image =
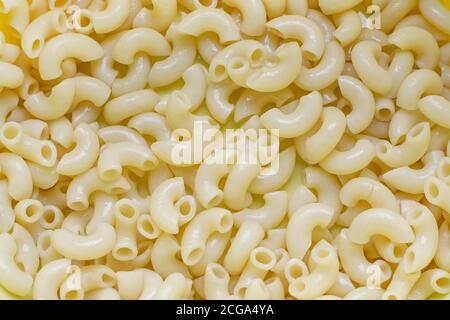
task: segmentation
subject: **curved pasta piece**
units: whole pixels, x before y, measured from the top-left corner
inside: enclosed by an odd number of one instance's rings
[[[52,88],[50,95],[46,95],[41,91],[31,95],[25,100],[24,105],[28,112],[37,118],[43,120],[54,120],[64,116],[65,113],[69,111],[74,101],[76,88],[76,83],[74,79],[67,79]]]
[[[129,65],[134,61],[136,54],[142,52],[146,53],[150,56],[167,56],[170,54],[171,50],[169,43],[160,33],[150,28],[136,28],[123,32],[113,47],[112,52],[112,58],[116,61],[122,64]]]
[[[61,65],[64,60],[71,58],[75,58],[84,62],[87,62],[99,59],[104,55],[103,49],[96,41],[89,37],[81,34],[73,33],[65,33],[54,37],[47,41],[39,57],[39,70],[42,80],[52,80],[60,77],[63,73],[62,67]]]
[[[300,41],[302,44],[301,48],[303,53],[308,60],[317,61],[321,58],[325,49],[325,43],[322,31],[314,21],[306,17],[295,15],[283,15],[283,16],[273,19],[267,23],[268,31],[284,39],[291,38]]]
[[[12,293],[21,296],[26,296],[30,292],[33,285],[33,277],[28,273],[19,269],[14,259],[17,252],[17,246],[13,237],[9,233],[0,234],[0,246],[2,249],[0,252],[0,284]]]
[[[340,140],[346,128],[346,121],[344,113],[335,107],[324,107],[319,121],[317,122],[312,129],[305,134],[294,139],[297,152],[303,160],[310,164],[314,164],[319,162],[332,152]],[[321,149],[316,147],[321,144]]]
[[[361,0],[352,0],[341,2],[339,2],[331,0],[319,0],[318,3],[319,7],[323,13],[327,15],[339,13],[345,11],[354,7],[363,1]]]
[[[236,163],[230,171],[224,187],[224,202],[230,209],[235,210],[239,210],[243,209],[251,204],[252,200],[252,195],[248,192],[252,182],[256,177],[260,174],[261,170],[259,163]]]
[[[259,115],[268,106],[274,105],[276,109],[279,108],[286,102],[291,99],[294,95],[293,91],[289,88],[285,88],[281,90],[271,93],[262,93],[249,89],[245,89],[240,96],[234,107],[234,121],[239,122],[247,118],[252,115]],[[233,110],[233,106],[223,102],[224,98],[220,99],[218,96],[215,100],[229,110]],[[237,87],[233,87],[235,91]],[[220,93],[219,91],[216,96]]]
[[[128,181],[123,177],[113,181],[106,182],[100,179],[97,173],[97,168],[91,168],[91,169],[75,177],[69,184],[67,191],[67,206],[76,211],[86,210],[89,206],[89,196],[96,191],[102,191],[113,194],[122,194],[131,189],[131,187]]]
[[[368,285],[368,280],[373,273],[374,272],[379,272],[380,276],[379,278],[380,284],[385,282],[391,278],[392,272],[390,265],[385,261],[381,259],[373,262],[368,261],[364,254],[364,245],[353,243],[349,238],[349,229],[342,229],[338,236],[338,252],[343,269],[350,278],[350,279],[359,284],[364,285]],[[354,296],[350,292],[349,295]]]
[[[340,191],[339,197],[343,204],[349,207],[353,207],[357,205],[359,201],[363,200],[369,203],[374,208],[384,208],[399,213],[400,211],[399,205],[396,198],[389,188],[388,188],[379,181],[365,177],[359,177],[352,179],[345,183]]]
[[[234,0],[225,0],[223,3],[231,7],[236,8],[241,12],[242,18],[240,25],[241,32],[249,36],[261,36],[264,32],[266,20],[266,11],[262,1],[260,0],[250,0],[246,1]]]
[[[441,77],[435,72],[431,70],[422,69],[420,70],[415,70],[404,79],[398,90],[396,103],[401,108],[409,110],[416,110],[418,107],[418,102],[423,95],[437,95],[441,93],[443,89],[443,85]]]
[[[381,95],[388,93],[392,85],[392,80],[389,71],[379,65],[378,60],[382,52],[382,47],[378,42],[372,41],[360,41],[351,50],[352,63],[358,75],[369,89]]]
[[[419,169],[414,169],[406,166],[393,169],[385,173],[381,177],[382,181],[395,188],[401,191],[413,194],[419,194],[423,193],[426,180],[435,174],[438,167],[439,163],[444,156],[444,152],[435,150],[437,151],[432,151],[426,154],[421,160],[423,164],[423,168]]]
[[[333,174],[342,175],[351,174],[360,171],[370,164],[375,156],[375,147],[371,141],[366,139],[359,139],[351,149],[343,151],[334,150],[325,158],[318,163],[325,170]]]
[[[256,194],[263,194],[275,191],[280,189],[289,179],[293,173],[296,161],[296,155],[295,148],[292,146],[279,153],[279,155],[266,167],[261,168],[260,174],[259,174],[254,178],[249,187],[249,192]]]
[[[92,19],[93,28],[97,34],[104,34],[109,33],[117,29],[125,22],[128,17],[130,11],[131,5],[131,0],[107,0],[106,7],[102,11],[94,12]]]
[[[415,240],[406,250],[402,259],[402,265],[405,271],[409,273],[414,273],[420,271],[428,265],[433,260],[438,248],[438,226],[434,217],[430,210],[421,204],[410,200],[403,200],[401,203],[402,215],[413,228],[415,235]]]
[[[187,211],[176,206],[176,202],[183,198],[185,195],[184,181],[182,177],[174,177],[176,178],[167,179],[156,188],[153,192],[150,204],[150,213],[153,220],[158,227],[163,231],[172,234],[178,234],[179,226],[187,222],[192,218],[196,211],[196,206],[195,201],[186,202],[187,207]]]
[[[36,275],[33,287],[33,299],[38,300],[58,300],[58,290],[60,286],[66,277],[70,274],[71,270],[71,260],[67,259],[57,259],[43,266]]]
[[[396,30],[389,36],[388,41],[391,44],[395,45],[403,50],[409,50],[413,52],[415,56],[415,62],[418,67],[422,69],[428,69],[432,70],[435,69],[439,61],[439,47],[432,34],[422,28],[413,26],[408,26]]]
[[[104,256],[112,250],[114,246],[116,238],[116,233],[114,229],[111,225],[104,223],[103,224],[99,224],[95,231],[88,235],[78,235],[66,229],[59,229],[54,231],[51,237],[51,243],[57,252],[70,259],[79,260],[92,260]]]
[[[118,179],[122,176],[123,166],[129,166],[144,171],[148,171],[153,169],[158,165],[158,160],[156,157],[148,147],[140,144],[133,144],[129,142],[119,142],[106,146],[100,153],[97,166],[98,174],[101,179],[105,181],[113,181]]]
[[[263,197],[265,202],[263,206],[259,208],[253,209],[247,208],[237,212],[233,214],[233,218],[235,225],[239,226],[245,221],[251,220],[256,222],[260,224],[265,230],[270,230],[274,228],[279,225],[285,216],[287,209],[287,193],[284,191],[274,191],[276,192],[265,193]]]
[[[14,200],[18,201],[26,199],[31,197],[33,190],[33,182],[30,170],[26,162],[19,156],[13,153],[0,153],[0,172],[5,175],[8,181],[8,193]]]
[[[435,123],[445,128],[450,129],[450,101],[445,98],[441,96],[435,95],[431,95],[423,98],[418,101],[417,104],[418,109],[430,120]]]
[[[323,106],[322,96],[316,91],[314,91],[309,94],[301,97],[295,110],[287,114],[275,108],[269,110],[260,117],[260,120],[264,127],[268,129],[277,129],[280,137],[285,138],[293,138],[302,135],[311,129],[319,119],[322,111],[322,104]]]
[[[189,266],[193,265],[199,262],[204,254],[205,253],[206,243],[211,234],[218,232],[223,234],[229,232],[233,226],[233,217],[230,211],[222,208],[212,208],[201,212],[196,215],[187,226],[184,231],[181,241],[181,256],[184,263]]]
[[[274,53],[277,61],[274,65],[264,66],[255,70],[246,78],[245,82],[246,86],[254,90],[262,92],[272,92],[280,90],[291,84],[297,77],[299,75],[302,63],[301,54],[301,50],[298,44],[294,42],[289,42],[278,47]]]
[[[375,101],[372,93],[362,82],[355,78],[348,76],[340,76],[338,79],[339,87],[343,97],[349,101],[352,107],[352,111],[346,116],[347,121],[347,125],[352,134],[356,134],[361,132],[367,128],[373,120],[375,113]]]
[[[74,130],[74,138],[76,145],[73,150],[63,155],[56,168],[57,173],[69,176],[75,176],[87,170],[93,166],[98,156],[100,146],[97,135],[93,129],[89,125],[82,123]]]
[[[298,278],[291,283],[288,289],[290,294],[298,299],[310,299],[318,297],[326,293],[332,286],[335,282],[338,276],[339,266],[339,261],[336,250],[331,244],[324,240],[320,240],[312,249],[309,259],[314,266],[314,267],[310,274]]]
[[[312,243],[312,233],[315,227],[327,228],[331,225],[334,215],[333,208],[330,207],[324,204],[316,203],[312,203],[299,208],[290,218],[286,230],[286,247],[291,257],[302,259],[306,254]]]
[[[219,36],[220,42],[224,44],[240,40],[240,35],[239,28],[231,16],[222,10],[214,8],[202,8],[202,9],[193,11],[185,16],[181,21],[178,27],[181,32],[197,37],[204,33],[209,32],[215,33]]]
[[[152,67],[148,77],[148,83],[153,88],[164,86],[172,83],[182,76],[186,69],[193,65],[196,57],[196,50],[195,41],[193,37],[182,34],[178,31],[176,25],[171,25],[166,33],[165,38],[172,43],[172,50],[170,55],[166,59],[156,62]]]
[[[128,122],[128,127],[132,128],[138,131],[142,135],[149,135],[153,137],[158,141],[170,140],[171,135],[171,131],[164,116],[159,115],[158,113],[150,112],[145,112],[137,115],[131,118]],[[146,144],[144,139],[143,143],[138,144]]]
[[[430,126],[428,122],[421,122],[410,129],[405,140],[402,144],[395,146],[384,140],[383,140],[376,144],[376,155],[382,162],[391,167],[396,168],[410,165],[421,159],[426,152],[430,143],[431,135]]]
[[[140,27],[147,27],[152,28],[158,31],[158,32],[162,32],[167,29],[172,22],[176,18],[177,12],[177,0],[153,0],[151,9],[145,7],[141,9],[135,16],[133,20],[133,28]]]
[[[53,10],[39,16],[30,23],[24,31],[22,35],[21,44],[22,49],[30,59],[34,59],[39,56],[47,39],[57,34],[66,32],[67,28],[67,18],[62,10]]]
[[[419,2],[419,9],[424,18],[431,24],[441,31],[449,35],[450,33],[450,27],[447,22],[450,17],[449,10],[443,6],[442,2],[435,0],[425,0]]]
[[[410,243],[414,241],[415,236],[413,231],[406,220],[397,213],[389,209],[377,208],[372,208],[360,213],[352,222],[349,228],[349,239],[357,244],[364,244],[368,243],[371,237],[375,235],[382,235],[394,242],[401,243]]]
[[[320,61],[316,66],[309,68],[303,65],[299,75],[295,81],[295,84],[302,89],[310,91],[324,89],[333,83],[343,72],[345,63],[345,53],[341,46],[335,41],[330,41],[327,45]]]

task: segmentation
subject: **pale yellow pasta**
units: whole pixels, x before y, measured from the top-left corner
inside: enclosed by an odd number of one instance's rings
[[[448,129],[450,128],[450,120],[449,116],[450,112],[450,101],[441,96],[433,95],[424,97],[417,102],[418,108],[425,116],[433,122],[439,125]]]
[[[309,274],[298,278],[289,285],[289,293],[298,299],[310,299],[315,298],[324,294],[330,289],[337,278],[339,269],[339,262],[336,249],[323,239],[313,247],[309,258],[311,262],[309,263],[314,263],[314,266]]]
[[[294,101],[284,106],[282,105],[293,97],[293,91],[286,87],[285,89],[268,94],[259,92],[249,89],[244,90],[240,96],[234,108],[234,121],[240,121],[254,114],[259,115],[263,112],[265,106],[272,104],[279,108],[283,106],[284,108],[289,109],[289,107]],[[222,106],[226,108],[227,112],[231,112],[233,107],[229,105],[228,101],[223,102],[223,98],[220,98],[221,94],[212,88],[211,91],[207,90],[211,93],[211,102],[210,102],[207,95],[207,103],[212,103],[210,109],[214,115],[213,108],[217,102],[219,108]],[[227,89],[232,91],[236,90],[236,86],[224,83]]]
[[[344,48],[358,38],[362,30],[361,21],[357,13],[353,10],[349,10],[344,12],[343,12],[333,16],[333,19],[338,26],[334,32],[334,36],[341,44]]]
[[[2,249],[0,256],[1,264],[0,280],[0,284],[14,294],[19,296],[23,296],[27,295],[30,291],[32,287],[33,283],[33,279],[32,275],[24,271],[20,270],[15,261],[14,257],[17,251],[17,246],[13,237],[9,233],[5,233],[0,235],[0,245]]]
[[[178,31],[176,25],[172,25],[166,33],[166,39],[172,43],[172,50],[170,56],[163,60],[156,62],[152,67],[148,77],[148,83],[152,88],[164,86],[172,83],[182,76],[185,70],[194,63],[196,55],[196,49],[194,39],[193,37],[182,34]]]
[[[114,205],[113,210],[115,218],[116,237],[114,247],[112,250],[112,256],[119,261],[128,261],[134,259],[138,254],[136,238],[136,225],[139,214],[139,211],[135,203],[129,199],[119,199]]]
[[[286,233],[286,246],[291,257],[303,259],[304,256],[311,245],[312,241],[312,232],[316,227],[327,228],[333,220],[333,209],[326,205],[317,203],[301,206],[291,217],[287,226]]]
[[[344,299],[349,300],[381,300],[384,290],[380,288],[379,288],[360,287],[353,290],[347,294],[344,298]]]
[[[131,128],[124,126],[118,125],[113,126],[109,126],[98,130],[97,134],[101,141],[106,144],[110,143],[129,142],[135,144],[145,145],[145,139],[137,132]],[[141,114],[145,116],[145,113]]]
[[[239,228],[232,243],[224,257],[224,266],[228,272],[232,275],[236,275],[241,273],[250,257],[252,250],[256,248],[263,238],[264,236],[264,230],[257,222],[251,221],[245,221]]]
[[[365,211],[356,216],[353,220],[349,228],[349,239],[357,244],[364,244],[368,243],[371,237],[375,235],[382,235],[394,242],[401,243],[411,243],[415,238],[413,231],[407,221],[397,213],[391,210],[382,208],[373,208]],[[362,225],[366,226],[363,229]]]
[[[65,154],[60,160],[56,168],[57,173],[69,176],[77,175],[91,168],[97,159],[99,151],[99,142],[96,133],[89,125],[82,123],[73,131],[74,138],[73,138],[76,145],[71,151]]]
[[[417,282],[421,275],[421,272],[419,271],[413,273],[409,273],[405,272],[404,268],[402,263],[400,263],[393,275],[392,279],[382,296],[382,300],[405,300],[408,296],[414,285]]]
[[[98,160],[97,168],[99,177],[105,181],[110,181],[117,180],[122,174],[123,166],[129,166],[144,171],[148,171],[156,167],[158,163],[158,161],[149,148],[139,144],[134,144],[127,142],[118,142],[120,143],[111,144],[101,151]],[[119,156],[123,154],[123,157]]]
[[[99,34],[103,34],[111,32],[115,30],[121,26],[125,21],[127,19],[130,8],[130,0],[108,0],[105,8],[101,11],[96,12],[93,14],[92,21],[95,32]]]
[[[380,284],[390,279],[392,274],[391,268],[389,264],[383,260],[377,260],[373,262],[368,261],[364,254],[364,249],[363,245],[357,244],[350,240],[348,229],[342,229],[339,234],[338,239],[338,251],[341,261],[343,269],[350,278],[352,280],[361,285],[366,285],[370,276],[375,272],[379,272],[379,278]]]
[[[189,266],[193,265],[199,262],[204,254],[206,243],[211,234],[217,232],[222,233],[226,233],[231,230],[233,223],[233,217],[228,210],[219,208],[211,208],[197,214],[187,226],[183,234],[181,241],[181,256],[185,264]]]
[[[337,2],[332,0],[318,0],[318,4],[320,8],[323,13],[328,15],[342,12],[352,8],[362,2],[362,0],[351,0],[341,1]]]
[[[415,55],[415,63],[419,68],[428,69],[433,69],[437,66],[439,59],[439,48],[435,39],[429,32],[421,28],[413,26],[401,28],[395,31],[389,36],[388,41],[403,50],[407,50],[412,51]]]
[[[0,0],[0,299],[93,300],[184,300],[203,299],[226,300],[352,300],[447,299],[450,292],[450,47],[449,10],[445,0]]]
[[[247,208],[237,212],[233,216],[235,225],[239,226],[244,222],[248,220],[254,221],[259,223],[265,230],[269,230],[279,225],[283,219],[286,213],[287,207],[287,195],[285,191],[275,191],[277,192],[265,193],[263,197],[265,202],[263,206],[259,208],[255,209],[251,209]]]
[[[342,204],[339,198],[339,190],[341,187],[339,180],[334,176],[328,173],[317,167],[309,167],[305,169],[305,186],[314,191],[317,196],[318,202],[329,206],[333,208],[334,212],[334,216],[333,221],[335,221],[342,209]]]
[[[74,210],[81,211],[87,209],[89,206],[89,196],[96,191],[102,191],[114,194],[119,194],[124,193],[130,189],[131,187],[128,181],[123,177],[113,181],[105,182],[98,176],[96,168],[93,168],[76,177],[70,183],[67,190],[67,203],[68,207]]]
[[[364,168],[372,161],[375,156],[375,147],[371,141],[364,139],[358,139],[352,148],[344,151],[335,150],[330,153],[327,157],[319,162],[319,165],[325,170],[333,174],[343,175],[347,174],[351,174],[356,172]]]
[[[151,2],[152,6],[151,9],[144,7],[140,9],[133,19],[133,27],[149,27],[161,32],[167,28],[171,24],[177,13],[177,0],[154,0]]]
[[[42,50],[46,40],[54,35],[66,32],[67,28],[67,18],[62,10],[53,10],[41,15],[30,23],[24,31],[21,41],[22,49],[28,57],[33,59],[38,57]]]
[[[152,111],[154,107],[159,100],[158,96],[153,90],[149,89],[143,89],[145,90],[140,90],[129,93],[109,101],[104,107],[104,116],[106,121],[110,124],[116,124],[126,119],[138,114],[148,111]],[[126,108],[123,106],[127,106]]]
[[[11,202],[11,198],[7,191],[8,185],[7,180],[0,180],[0,201],[1,199],[0,206],[0,230],[3,234],[3,232],[7,232],[13,227],[15,220],[15,214]]]
[[[323,90],[334,82],[344,70],[345,58],[345,53],[341,46],[335,41],[330,41],[325,48],[323,55],[319,63],[313,67],[309,68],[306,66],[302,66],[299,76],[295,81],[296,85],[305,90]]]
[[[151,262],[154,269],[158,274],[165,278],[170,274],[174,272],[179,272],[186,276],[190,275],[189,271],[186,265],[178,258],[181,252],[181,247],[179,243],[175,237],[169,234],[165,233],[156,240],[153,246],[151,254]]]
[[[413,300],[422,300],[428,298],[432,294],[436,292],[442,294],[448,294],[450,291],[449,280],[450,282],[450,277],[449,273],[443,270],[439,269],[430,269],[421,274],[420,278],[417,281],[409,293],[408,299]]]
[[[144,52],[151,56],[166,56],[170,54],[171,50],[167,40],[158,32],[150,28],[136,28],[122,33],[112,49],[112,58],[116,61],[123,64],[130,65],[134,60],[137,53]]]
[[[289,42],[279,46],[274,53],[276,63],[269,65],[265,65],[256,69],[247,76],[245,71],[243,81],[245,81],[245,86],[257,91],[264,92],[274,92],[282,89],[293,83],[300,73],[302,61],[300,57],[302,52],[300,46],[295,42]],[[234,65],[231,61],[228,66],[234,67],[237,76],[244,71],[245,67],[240,61],[236,61]],[[228,71],[232,80],[239,84],[228,67]]]
[[[225,44],[239,40],[240,36],[239,28],[231,16],[222,10],[214,8],[201,8],[190,13],[182,19],[178,27],[181,32],[194,36],[198,36],[209,31],[215,33],[219,36],[220,42]]]
[[[353,207],[357,205],[359,201],[366,201],[373,208],[383,208],[391,210],[400,214],[400,206],[391,190],[380,182],[370,178],[364,177],[357,177],[346,182],[340,190],[339,197],[343,204],[349,207]]]
[[[405,166],[393,169],[386,172],[381,176],[383,182],[390,186],[395,188],[401,191],[413,194],[420,194],[424,192],[424,186],[427,179],[432,176],[435,175],[439,164],[444,155],[443,151],[431,151],[422,157],[421,161],[423,164],[423,168],[419,169],[415,169]]]
[[[435,72],[430,70],[425,69],[421,69],[413,72],[408,75],[403,81],[401,85],[398,90],[397,97],[397,105],[403,109],[412,110],[416,110],[418,107],[417,103],[424,94],[433,95],[440,94],[443,89],[443,85],[442,80],[439,75]]]
[[[316,164],[325,158],[336,146],[344,132],[346,125],[345,115],[338,109],[334,107],[327,107],[323,109],[320,119],[309,132],[302,136],[295,138],[295,143],[297,152],[307,163]],[[316,148],[317,145],[321,145],[321,148]]]
[[[277,190],[283,186],[289,179],[294,171],[295,167],[296,155],[295,148],[292,146],[282,151],[281,151],[275,159],[267,165],[261,169],[260,174],[255,177],[250,185],[249,190],[251,193],[260,194],[266,194]]]
[[[447,221],[443,221],[439,229],[439,239],[438,248],[435,258],[434,256],[434,261],[437,265],[439,267],[449,272],[450,268],[450,255],[448,249],[448,241],[450,238],[450,230],[449,225]]]
[[[81,34],[71,33],[65,33],[54,37],[47,41],[42,50],[39,56],[39,71],[43,80],[52,80],[60,77],[63,73],[61,65],[64,60],[71,58],[75,58],[85,62],[96,60],[102,57],[104,53],[102,48],[96,41],[89,37]]]
[[[71,260],[67,259],[59,259],[51,262],[42,267],[36,276],[33,286],[33,299],[40,300],[59,300],[58,291],[59,287],[70,273],[71,265]]]
[[[306,96],[304,96],[299,100],[298,105],[294,111],[287,114],[277,109],[271,109],[265,113],[260,117],[261,123],[268,129],[277,129],[280,137],[287,138],[293,138],[302,135],[311,129],[319,119],[322,111],[322,99],[320,95],[317,91],[314,91]]]
[[[450,34],[450,28],[446,22],[449,15],[448,11],[443,6],[443,4],[436,0],[427,0],[419,2],[419,8],[421,13],[427,21],[438,29],[447,34]]]
[[[424,206],[416,202],[408,200],[404,200],[401,202],[402,210],[402,214],[407,220],[409,224],[413,227],[415,235],[415,240],[408,248],[405,252],[403,259],[401,263],[405,271],[409,273],[414,273],[423,269],[431,262],[437,251],[438,245],[438,226],[432,213]]]
[[[355,78],[347,76],[342,76],[338,78],[339,87],[342,93],[342,96],[348,100],[352,108],[351,112],[346,116],[348,129],[354,134],[360,133],[362,131],[367,128],[372,121],[375,113],[375,101],[372,93],[362,82]],[[368,65],[363,68],[368,70]],[[383,81],[387,81],[384,78]]]
[[[312,20],[306,17],[291,15],[285,15],[271,20],[267,24],[269,31],[280,37],[298,40],[302,44],[301,49],[306,58],[313,61],[318,61],[322,56],[325,49],[325,44],[323,34],[317,24]]]
[[[403,143],[395,146],[384,140],[379,142],[376,146],[376,156],[385,164],[394,168],[411,165],[421,159],[427,151],[431,137],[430,126],[428,122],[420,122],[414,126],[409,130]]]
[[[76,88],[76,83],[74,79],[66,79],[54,87],[49,95],[45,95],[42,91],[29,96],[25,101],[24,105],[27,111],[34,116],[42,120],[55,120],[65,115],[70,109],[74,101]]]

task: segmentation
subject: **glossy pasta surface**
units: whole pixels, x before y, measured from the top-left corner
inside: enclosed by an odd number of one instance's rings
[[[166,300],[170,299],[273,300],[349,299],[358,300],[450,299],[450,2],[445,0],[15,0],[0,0],[0,299],[73,300]]]

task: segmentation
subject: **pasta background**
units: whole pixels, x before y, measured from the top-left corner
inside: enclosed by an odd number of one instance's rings
[[[7,299],[234,299],[450,299],[450,3],[445,0],[396,1],[331,0],[66,0],[0,0],[0,300]]]

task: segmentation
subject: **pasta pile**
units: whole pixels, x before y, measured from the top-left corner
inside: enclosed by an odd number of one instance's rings
[[[450,291],[450,9],[439,0],[0,0],[0,298],[22,299],[424,299],[445,297]],[[225,132],[259,132],[265,137],[245,137],[246,141],[272,153],[265,159],[248,146],[237,151],[240,136],[226,136]],[[231,151],[223,161],[208,161],[231,145]],[[251,158],[238,161],[245,151]]]

